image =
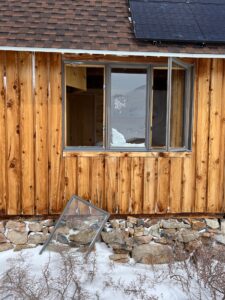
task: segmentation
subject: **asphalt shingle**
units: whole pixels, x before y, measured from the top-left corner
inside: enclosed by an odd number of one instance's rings
[[[132,24],[129,20],[130,14],[127,0],[67,0],[63,1],[55,0],[34,0],[30,1],[26,0],[17,1],[13,0],[0,0],[0,46],[68,49],[93,50],[132,51],[163,52],[207,53],[225,53],[225,46],[212,45],[204,47],[197,45],[178,45],[174,44],[154,45],[151,42],[139,41],[135,38]]]

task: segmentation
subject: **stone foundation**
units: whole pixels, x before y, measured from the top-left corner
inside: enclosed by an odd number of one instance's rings
[[[212,247],[218,243],[225,246],[225,220],[211,219],[140,219],[133,217],[128,217],[127,220],[110,220],[101,235],[104,242],[113,249],[114,254],[109,259],[120,262],[125,262],[132,258],[137,262],[148,264],[154,264],[169,263],[182,260],[187,259],[191,253],[204,245]]]
[[[14,251],[18,251],[23,249],[35,247],[38,245],[42,245],[48,238],[50,234],[54,227],[55,221],[48,219],[50,220],[38,221],[11,221],[13,220],[5,221],[0,221],[0,252],[5,250],[14,249]]]
[[[168,263],[181,260],[187,259],[192,252],[204,245],[212,246],[218,244],[223,246],[225,251],[225,220],[211,219],[142,219],[129,216],[126,220],[122,219],[114,219],[107,222],[101,234],[101,238],[107,245],[113,249],[114,254],[110,256],[111,260],[119,262],[127,262],[132,258],[137,262],[152,264]],[[33,220],[0,221],[0,252],[12,249],[18,251],[27,248],[35,247],[38,245],[43,245],[54,228],[55,220],[48,219],[43,221]],[[64,226],[58,229],[56,239],[58,244],[62,244],[68,247],[77,247],[87,245],[90,241],[90,230],[85,227],[76,228],[75,234],[71,231],[71,227]],[[93,237],[93,229],[91,233]]]

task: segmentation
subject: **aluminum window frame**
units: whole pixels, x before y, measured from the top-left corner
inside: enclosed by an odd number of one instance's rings
[[[122,152],[192,152],[193,126],[194,78],[194,68],[193,64],[186,63],[176,58],[168,57],[167,63],[139,63],[131,62],[131,63],[96,61],[89,61],[63,60],[62,65],[62,128],[62,147],[63,152]],[[67,65],[73,65],[88,66],[92,67],[96,66],[103,67],[104,71],[103,100],[103,146],[67,146],[66,143],[66,75],[65,69]],[[111,68],[146,69],[146,102],[145,125],[145,147],[123,147],[111,146],[111,130],[112,128],[110,112],[111,114]],[[166,128],[166,143],[165,147],[153,147],[151,142],[152,132],[153,94],[153,70],[158,67],[163,67],[167,68],[167,105]],[[185,69],[187,76],[185,76],[185,97],[184,102],[185,120],[183,121],[184,133],[184,147],[174,148],[170,146],[170,124],[171,108],[172,76],[172,66],[173,62]]]
[[[167,70],[167,98],[168,96],[168,60],[166,65],[166,63],[155,63],[151,64],[151,70],[150,77],[151,75],[150,84],[150,105],[149,124],[150,135],[149,138],[149,151],[152,152],[166,152],[167,150],[167,142],[165,143],[166,145],[162,147],[154,146],[152,144],[152,127],[153,121],[152,123],[153,113],[154,94],[153,85],[154,87],[154,69],[166,68],[165,69]],[[166,120],[166,142],[167,140],[167,118]]]
[[[190,142],[189,142],[192,137],[192,129],[193,113],[192,109],[193,101],[193,88],[194,84],[193,75],[193,65],[186,63],[175,58],[169,57],[168,60],[168,83],[167,90],[168,88],[167,95],[167,104],[169,105],[167,113],[168,118],[167,121],[167,151],[172,152],[191,151],[192,149]],[[172,79],[173,63],[185,69],[185,91],[183,105],[183,143],[183,147],[170,147],[171,127],[171,113],[172,91]]]
[[[62,73],[63,99],[63,106],[62,104],[63,112],[63,118],[62,122],[63,126],[62,135],[62,143],[63,151],[83,151],[81,152],[90,151],[105,151],[106,149],[105,144],[104,146],[105,133],[106,127],[105,129],[104,119],[106,108],[106,97],[105,93],[106,89],[106,80],[105,82],[106,76],[106,64],[101,62],[78,61],[69,60],[64,60],[62,64]],[[66,107],[67,103],[66,92],[66,74],[65,69],[67,65],[76,66],[76,65],[86,67],[91,67],[98,66],[99,68],[102,67],[104,71],[103,96],[103,146],[68,146],[66,142],[66,135],[67,137],[66,130],[67,130],[66,125],[67,124],[66,119]]]

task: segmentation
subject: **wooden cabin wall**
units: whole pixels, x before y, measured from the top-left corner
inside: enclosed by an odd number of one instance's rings
[[[166,213],[225,213],[225,75],[225,62],[221,59],[200,59],[195,61],[195,70],[193,144],[193,149],[191,153],[96,153],[89,152],[79,153],[62,153],[62,112],[61,55],[57,54],[16,52],[1,52],[0,54],[0,215],[36,215],[60,213],[72,194],[76,194],[107,210],[112,213],[141,213],[145,214]]]

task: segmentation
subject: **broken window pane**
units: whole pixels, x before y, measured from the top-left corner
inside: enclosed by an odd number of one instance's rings
[[[50,237],[41,250],[40,254],[44,251],[47,246],[48,251],[49,250],[59,251],[69,247],[78,248],[83,248],[89,250],[91,249],[99,235],[109,217],[109,213],[103,210],[96,207],[89,202],[84,200],[77,196],[73,196],[67,204],[64,210],[56,224],[54,229]]]
[[[147,69],[112,68],[111,73],[111,107],[110,111],[111,115],[111,146],[120,147],[145,147],[145,135],[146,97],[146,91]]]

